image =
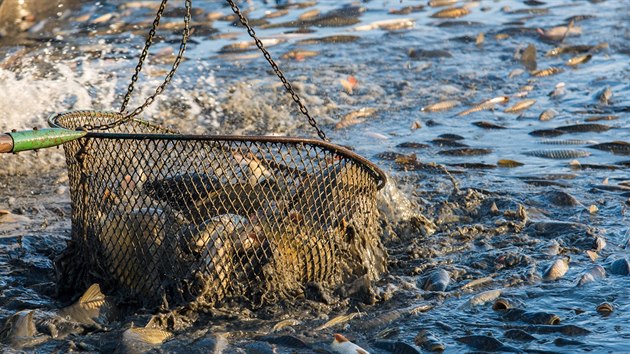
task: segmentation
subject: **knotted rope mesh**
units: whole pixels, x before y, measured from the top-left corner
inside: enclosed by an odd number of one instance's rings
[[[146,306],[179,304],[194,301],[211,306],[230,300],[244,301],[253,305],[299,296],[307,283],[316,282],[333,289],[352,279],[363,276],[377,278],[385,269],[386,255],[381,243],[375,202],[377,189],[385,182],[382,172],[361,157],[336,145],[316,140],[295,138],[181,135],[136,118],[106,131],[92,131],[84,138],[64,145],[67,161],[72,203],[72,235],[68,250],[56,261],[60,290],[70,290],[95,281],[129,298],[139,299]],[[88,111],[78,111],[51,116],[51,125],[71,129],[88,125],[93,126],[120,118],[119,113]]]

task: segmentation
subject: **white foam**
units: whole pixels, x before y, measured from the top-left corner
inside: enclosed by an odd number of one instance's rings
[[[47,118],[52,113],[75,109],[98,109],[109,108],[114,100],[116,81],[109,76],[103,66],[104,61],[86,61],[79,59],[66,62],[59,62],[52,64],[46,73],[41,73],[41,68],[36,65],[32,59],[24,59],[30,61],[30,66],[25,64],[23,69],[17,72],[0,69],[0,132],[6,132],[13,129],[22,130],[38,127],[48,127]],[[16,174],[35,171],[46,171],[63,165],[63,150],[49,149],[38,153],[25,152],[17,155],[11,155],[5,154],[0,156],[0,162],[2,166],[0,173]]]

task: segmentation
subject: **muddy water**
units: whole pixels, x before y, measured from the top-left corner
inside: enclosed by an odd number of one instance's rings
[[[245,8],[272,52],[333,141],[351,146],[383,167],[414,205],[413,210],[429,218],[385,224],[385,240],[391,256],[390,274],[376,286],[374,306],[344,303],[306,312],[283,315],[303,320],[261,341],[251,339],[267,333],[277,321],[272,310],[261,313],[215,314],[182,331],[162,347],[167,351],[185,345],[195,351],[226,337],[231,350],[264,351],[269,340],[284,353],[297,344],[281,336],[290,334],[323,351],[337,331],[373,352],[387,352],[371,340],[388,328],[392,340],[411,344],[422,329],[431,333],[449,352],[474,351],[624,351],[629,340],[630,277],[610,273],[612,260],[629,256],[630,154],[627,145],[614,153],[588,146],[630,139],[630,50],[628,46],[630,13],[623,1],[562,1],[532,2],[502,1],[458,2],[471,12],[461,18],[444,19],[431,16],[442,9],[417,2],[364,2],[343,9],[336,1],[287,6],[287,13],[275,18],[276,4],[253,1]],[[0,100],[0,125],[5,129],[41,124],[46,113],[67,109],[116,107],[137,51],[144,28],[154,10],[107,1],[69,12],[61,21],[52,21],[4,41],[1,71],[6,90],[17,88],[15,96],[37,95],[32,105],[17,105],[5,95]],[[172,89],[146,115],[161,123],[197,133],[283,133],[315,136],[254,50],[229,50],[248,37],[228,19],[208,20],[230,14],[228,7],[208,2],[198,2],[196,34]],[[68,234],[69,200],[60,164],[54,161],[49,179],[3,177],[0,204],[22,220],[0,223],[3,234],[1,315],[5,318],[22,309],[55,309],[51,258],[61,247]],[[112,350],[120,340],[120,333],[131,321],[144,326],[149,315],[141,313],[109,322],[107,331],[49,341],[40,350]],[[499,295],[520,309],[558,315],[561,323],[551,327],[533,323],[530,316],[514,316],[491,308]],[[157,43],[157,65],[148,70],[141,93],[145,95],[158,83],[172,57],[165,44]],[[574,67],[565,64],[569,59],[588,53],[544,56],[556,46],[608,44],[592,50],[590,60]],[[526,46],[536,46],[536,70],[558,67],[564,71],[550,76],[535,76],[521,60]],[[365,315],[327,330],[312,331],[329,317],[358,310]],[[555,281],[543,281],[549,265],[569,255],[568,272]],[[446,271],[450,280],[443,291],[428,291],[426,280],[438,268]],[[568,25],[571,18],[576,19],[562,42],[542,37],[536,30]],[[489,110],[457,115],[483,101],[505,95],[510,100]],[[606,268],[607,276],[578,287],[580,277],[597,264]],[[375,109],[374,113],[340,129],[333,128],[348,114],[361,109]],[[443,100],[457,100],[459,105],[444,112],[427,112],[420,109]],[[518,114],[504,111],[525,98],[537,101]],[[614,305],[612,314],[603,317],[595,308],[604,301]],[[398,19],[397,28],[376,28],[375,21]],[[321,14],[296,26],[297,18],[312,9]],[[557,112],[551,120],[539,120],[540,113],[551,108]],[[416,4],[426,6],[403,14],[389,13]],[[30,155],[17,157],[39,166],[47,163]],[[161,38],[174,43],[179,36],[173,29]],[[531,336],[528,340],[516,339],[517,329]],[[519,166],[508,168],[500,160],[515,160]],[[444,134],[458,134],[462,140],[444,139]],[[613,93],[608,100],[600,98],[608,87]],[[595,244],[598,237],[607,243],[602,249]],[[593,261],[585,251],[598,255]],[[606,126],[574,126],[588,123]],[[413,148],[398,145],[412,142]]]

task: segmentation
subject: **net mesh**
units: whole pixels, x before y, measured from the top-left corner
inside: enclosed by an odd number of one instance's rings
[[[363,162],[359,156],[335,145],[308,139],[260,137],[191,136],[177,134],[169,130],[135,119],[105,131],[92,131],[84,138],[64,145],[67,161],[72,203],[72,235],[68,250],[56,261],[60,291],[68,290],[96,281],[148,306],[161,304],[166,306],[194,301],[212,306],[231,299],[257,304],[300,295],[306,284],[316,281],[333,289],[354,278],[365,276],[375,279],[385,270],[386,257],[380,238],[375,201],[379,184],[384,182],[377,169]],[[51,117],[51,125],[72,129],[88,125],[93,126],[121,118],[116,112],[76,111]]]

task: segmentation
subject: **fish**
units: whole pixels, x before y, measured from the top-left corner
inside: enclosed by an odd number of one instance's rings
[[[289,12],[289,10],[287,9],[282,9],[270,12],[269,12],[265,14],[264,18],[268,19],[281,17],[286,16]]]
[[[358,316],[362,316],[360,312],[355,312],[345,315],[341,315],[334,318],[319,326],[314,329],[316,331],[320,331],[340,324],[345,323],[353,319]]]
[[[119,346],[119,352],[122,354],[139,354],[146,353],[153,349],[159,347],[164,342],[172,337],[172,333],[159,328],[137,327],[131,327],[123,332],[121,342]]]
[[[416,149],[420,149],[427,148],[430,146],[428,145],[423,143],[413,142],[404,142],[397,145],[395,146],[399,148]]]
[[[461,286],[460,290],[472,289],[478,286],[485,285],[492,282],[494,278],[490,277],[481,277],[483,278],[474,279],[467,283]]]
[[[515,340],[524,341],[532,341],[537,339],[537,338],[526,332],[522,330],[518,329],[509,329],[504,332],[504,337]]]
[[[603,42],[596,45],[573,45],[557,47],[550,50],[544,55],[547,57],[552,57],[557,56],[563,54],[580,54],[597,51],[599,49],[608,47],[608,44]]]
[[[592,56],[591,54],[585,54],[587,55],[582,55],[574,57],[570,59],[566,62],[566,65],[571,66],[575,66],[586,63],[587,62],[591,60]]]
[[[561,319],[556,315],[551,313],[543,312],[531,312],[521,309],[515,308],[511,308],[501,312],[501,315],[504,320],[511,321],[519,321],[530,324],[553,325],[560,325]]]
[[[565,132],[575,133],[594,132],[603,132],[608,130],[613,127],[607,125],[594,123],[586,123],[584,124],[577,124],[565,126],[558,127],[554,128]]]
[[[210,219],[198,225],[193,224],[187,225],[181,228],[176,237],[182,250],[187,253],[200,254],[208,247],[212,247],[213,242],[220,242],[228,244],[238,250],[246,250],[253,246],[254,241],[245,230],[252,226],[247,218],[239,215],[231,214],[223,214]]]
[[[522,9],[510,10],[508,6],[504,11],[505,11],[510,14],[519,14],[540,15],[544,15],[549,13],[549,9],[545,8],[526,8]]]
[[[614,120],[619,119],[619,116],[613,115],[605,115],[601,116],[592,116],[585,119],[586,122],[605,121],[610,120]]]
[[[459,105],[460,103],[459,101],[455,100],[444,100],[446,101],[441,101],[436,103],[430,104],[421,108],[420,111],[427,112],[437,112],[449,110]]]
[[[583,145],[592,144],[596,144],[598,143],[592,140],[569,139],[558,140],[546,139],[542,139],[539,144],[554,145]]]
[[[478,163],[452,163],[446,165],[450,166],[459,167],[466,169],[492,169],[497,167],[498,166],[492,164]]]
[[[292,50],[290,51],[285,53],[280,57],[283,59],[292,59],[298,61],[302,61],[308,58],[314,57],[320,54],[319,53],[318,51],[308,50]]]
[[[465,140],[465,137],[462,136],[457,134],[449,133],[443,133],[445,134],[440,134],[438,137],[442,139],[454,140],[456,141],[461,140]]]
[[[475,45],[479,47],[481,47],[483,44],[485,40],[485,36],[483,32],[480,32],[475,39]]]
[[[552,119],[559,113],[553,109],[548,109],[544,111],[539,115],[539,120],[542,121],[547,121]]]
[[[154,208],[150,207],[137,209],[126,212],[112,212],[102,217],[97,226],[99,241],[103,246],[104,258],[104,264],[111,275],[125,291],[151,298],[155,298],[166,276],[180,277],[176,254],[175,241],[174,237],[180,224],[175,214],[166,209]]]
[[[524,153],[525,155],[543,158],[556,159],[572,159],[577,158],[586,157],[591,155],[591,153],[582,150],[566,149],[558,149],[554,150],[539,150],[529,151]]]
[[[375,338],[384,339],[386,339],[394,337],[399,335],[400,333],[400,328],[398,327],[389,327],[382,330],[375,334]]]
[[[426,49],[410,49],[408,52],[408,56],[413,59],[418,60],[423,59],[446,58],[451,58],[452,54],[446,50],[436,49],[432,50]]]
[[[513,304],[507,299],[503,298],[497,298],[494,303],[492,307],[493,310],[498,311],[507,310],[513,308]]]
[[[431,291],[445,291],[449,284],[451,279],[448,273],[443,269],[438,269],[429,274],[427,278],[426,278],[422,287],[424,290]]]
[[[312,9],[304,12],[298,16],[298,19],[302,21],[309,20],[319,15],[320,13],[321,12],[317,9]]]
[[[298,320],[294,319],[290,318],[292,319],[288,319],[280,321],[275,324],[272,329],[272,332],[276,332],[286,327],[298,325],[302,323]]]
[[[474,125],[484,129],[506,129],[506,127],[504,126],[495,124],[490,122],[484,121],[478,121],[471,123]]]
[[[431,15],[431,17],[436,18],[457,18],[465,16],[469,14],[470,14],[470,10],[464,7],[451,7],[453,8],[449,8],[442,10],[441,10]]]
[[[570,168],[578,170],[583,170],[587,169],[596,170],[616,170],[620,168],[612,165],[596,164],[581,163],[577,160],[574,160],[569,163]]]
[[[577,286],[580,287],[592,282],[605,278],[606,274],[606,273],[605,269],[601,266],[600,265],[596,265],[588,270],[582,275],[578,281]]]
[[[346,78],[348,79],[343,78],[339,80],[340,83],[344,90],[350,95],[352,95],[355,87],[357,86],[358,82],[358,81],[354,76],[350,75]]]
[[[144,191],[153,198],[167,203],[171,206],[177,209],[185,209],[192,203],[206,199],[210,195],[218,195],[221,188],[221,182],[217,176],[206,174],[190,173],[178,175],[161,180],[157,180],[150,182],[144,184]]]
[[[553,137],[565,134],[566,132],[562,130],[556,129],[543,129],[539,130],[535,130],[530,132],[529,135],[540,137]]]
[[[593,332],[581,327],[573,325],[533,325],[525,327],[526,331],[544,334],[551,333],[561,333],[566,335],[573,336],[587,335]]]
[[[558,74],[564,72],[564,69],[557,67],[549,67],[549,68],[531,71],[530,74],[535,77],[544,77]]]
[[[452,139],[441,138],[438,138],[431,140],[431,143],[440,147],[456,147],[465,148],[469,147],[467,144],[461,143],[457,141]]]
[[[423,348],[428,351],[435,352],[443,352],[447,347],[430,332],[424,329],[421,329],[414,339],[415,344]]]
[[[607,302],[604,302],[596,307],[596,311],[601,314],[601,315],[606,316],[610,315],[614,310],[614,306],[611,304]]]
[[[513,70],[508,74],[508,78],[514,78],[514,77],[522,75],[525,71],[524,70],[519,68],[520,69],[515,69]]]
[[[235,271],[234,256],[245,253],[252,249],[256,248],[263,242],[264,234],[260,225],[255,225],[246,218],[238,215],[230,214],[223,214],[198,225],[192,224],[182,227],[176,237],[179,247],[182,252],[181,262],[185,265],[182,272],[186,274],[186,269],[193,269],[206,277],[203,295],[208,296],[214,301],[219,301],[228,295]]]
[[[463,343],[471,347],[484,352],[490,351],[513,352],[521,352],[518,349],[505,345],[497,339],[493,337],[482,335],[472,335],[456,338],[455,338],[457,342]]]
[[[554,88],[548,95],[550,97],[556,99],[566,94],[565,88],[566,84],[563,82],[556,84]]]
[[[420,350],[409,344],[405,343],[401,341],[389,340],[378,340],[370,343],[376,348],[381,349],[391,353],[402,354],[421,354]]]
[[[266,206],[265,200],[256,197],[260,193],[276,196],[276,201],[282,200],[293,190],[282,184],[283,180],[277,179],[267,166],[269,162],[250,153],[246,154],[231,150],[208,151],[213,160],[212,173],[185,173],[162,179],[157,179],[144,184],[143,190],[148,196],[159,201],[167,202],[168,206],[181,213],[184,218],[197,223],[201,223],[214,216],[228,213],[240,215],[247,215]]]
[[[296,205],[294,209],[280,221],[273,215],[266,219],[260,218],[257,225],[263,230],[258,238],[264,240],[262,251],[264,255],[262,259],[264,276],[267,283],[267,287],[278,292],[296,291],[303,288],[304,284],[315,282],[327,282],[337,274],[334,266],[339,262],[336,248],[343,236],[343,225],[327,226],[322,223],[317,223],[313,220],[323,215],[309,215],[298,210],[309,210]],[[347,262],[356,262],[355,256],[365,256],[364,252],[377,251],[375,248],[368,251],[364,248],[360,248],[354,253],[348,253]],[[370,258],[375,264],[371,269],[376,269],[377,260]],[[364,246],[368,249],[372,244]]]
[[[562,41],[565,37],[570,36],[576,36],[582,34],[582,28],[574,26],[572,21],[568,26],[559,26],[544,30],[540,28],[537,29],[538,34],[545,40],[554,41]]]
[[[100,285],[95,283],[91,285],[79,299],[73,304],[58,311],[57,313],[60,317],[77,322],[85,324],[96,324],[104,314],[102,311],[106,303],[106,296],[101,292]]]
[[[280,346],[293,348],[300,349],[305,349],[310,348],[310,344],[305,341],[299,337],[291,335],[287,335],[271,336],[268,335],[255,338],[258,340],[261,340],[271,344],[275,344]]]
[[[410,18],[406,18],[402,19],[397,19],[381,20],[370,23],[370,24],[354,27],[354,31],[367,31],[371,30],[380,29],[389,31],[393,31],[412,28],[415,24],[415,20]]]
[[[513,168],[523,166],[524,164],[520,162],[513,160],[506,159],[502,159],[498,161],[497,164],[500,167],[509,168]]]
[[[257,50],[257,48],[254,42],[250,41],[242,41],[228,44],[219,49],[217,53],[223,54],[227,54],[240,53]],[[284,43],[286,40],[282,39],[269,38],[265,39],[260,40],[266,48],[269,47]]]
[[[347,338],[340,334],[334,334],[334,339],[331,344],[331,348],[335,353],[344,354],[369,354],[369,352],[357,345],[349,341]]]
[[[630,155],[630,143],[623,141],[615,141],[611,142],[592,145],[588,146],[589,148],[601,150],[610,152],[614,154],[621,155]]]
[[[509,113],[518,113],[523,111],[527,109],[536,103],[536,100],[532,99],[527,99],[529,100],[525,100],[518,102],[512,106],[504,110],[504,112]]]
[[[361,38],[355,35],[332,35],[318,38],[310,38],[297,41],[296,44],[301,45],[324,44],[347,43],[355,42]]]
[[[442,155],[453,156],[475,156],[486,155],[492,153],[492,149],[476,148],[460,148],[458,149],[442,150],[438,152],[438,153]]]
[[[554,205],[562,207],[574,207],[580,205],[579,201],[574,197],[568,193],[563,191],[554,190],[546,194],[550,202]]]
[[[604,105],[608,105],[610,103],[610,99],[611,99],[613,95],[612,90],[610,87],[606,87],[599,95],[599,102]]]
[[[606,247],[606,242],[604,238],[599,236],[596,236],[593,242],[592,248],[595,252],[599,252],[600,251]]]
[[[569,262],[570,258],[566,257],[565,258],[559,259],[555,261],[547,268],[543,274],[543,280],[548,281],[553,281],[557,280],[561,278],[566,274],[569,269]]]
[[[433,7],[437,7],[448,6],[456,4],[459,1],[457,0],[432,0],[428,2],[428,6]]]
[[[591,250],[586,250],[585,252],[586,254],[592,262],[595,262],[599,257],[599,255],[595,252]]]
[[[414,160],[416,159],[414,154],[408,155],[405,154],[392,151],[385,151],[375,155],[376,158],[383,160],[394,161],[399,160]]]
[[[501,103],[499,104],[505,103],[509,101],[509,97],[505,96],[499,96],[484,101],[464,111],[458,113],[456,116],[462,116],[466,115],[483,110],[493,109],[497,103]]]
[[[529,44],[526,48],[521,55],[521,59],[520,59],[522,63],[528,71],[536,70],[537,65],[536,58],[536,46],[533,44]]]
[[[406,6],[402,8],[397,10],[393,9],[389,11],[390,14],[403,15],[409,14],[410,13],[422,11],[424,9],[424,5],[416,5],[414,6]]]
[[[506,33],[499,33],[494,36],[494,37],[497,41],[504,40],[510,38],[510,35]]]
[[[491,301],[493,301],[497,298],[502,294],[502,290],[496,289],[498,290],[491,290],[480,293],[475,295],[468,300],[464,305],[468,307],[473,307],[482,305]]]
[[[360,6],[349,6],[334,10],[303,20],[297,20],[279,23],[270,23],[259,27],[262,29],[267,29],[289,27],[305,28],[312,27],[343,27],[353,25],[358,23],[361,21],[358,17],[361,13],[365,11],[365,8]]]
[[[609,268],[611,274],[618,275],[626,276],[630,274],[630,262],[625,258],[620,258],[614,261],[613,261]]]
[[[42,335],[38,332],[33,318],[34,310],[24,310],[18,312],[10,317],[5,323],[4,327],[0,332],[0,338],[2,342],[8,344],[12,347],[17,349],[33,347],[47,341],[50,337]]]
[[[376,108],[365,107],[358,110],[353,111],[347,114],[335,125],[335,129],[342,129],[350,126],[356,124],[363,122],[365,118],[369,117],[373,115],[377,112]]]

